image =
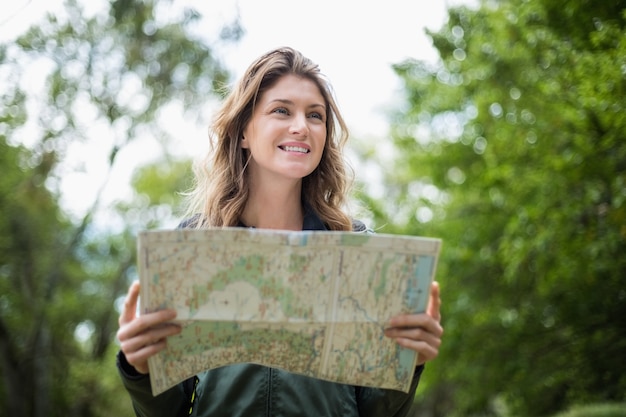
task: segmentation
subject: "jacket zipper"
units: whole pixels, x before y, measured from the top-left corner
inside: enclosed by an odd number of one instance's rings
[[[273,372],[273,369],[270,367],[268,367],[268,382],[266,396],[267,400],[266,405],[266,416],[270,417],[272,416],[271,412],[272,412],[271,406],[272,396]]]

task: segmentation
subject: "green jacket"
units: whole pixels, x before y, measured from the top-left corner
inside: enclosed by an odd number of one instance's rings
[[[127,361],[123,353],[118,352],[117,364],[123,383],[131,397],[135,412],[138,417],[180,417],[184,416],[205,417],[269,416],[276,417],[320,417],[324,416],[351,417],[398,417],[407,415],[412,404],[423,366],[417,367],[408,393],[397,391],[355,386],[330,382],[287,372],[283,370],[252,364],[236,364],[207,371],[178,385],[155,397],[152,395],[149,377],[138,373]],[[318,216],[309,211],[305,216],[303,230],[325,230],[326,228]],[[365,225],[356,221],[352,226],[355,231],[366,231]]]
[[[254,417],[258,416],[279,417],[332,417],[367,417],[406,416],[410,408],[423,366],[417,367],[409,393],[397,391],[361,387],[335,383],[290,373],[282,370],[251,364],[238,364],[210,370],[153,398],[148,375],[139,375],[126,362],[122,352],[118,356],[118,364],[123,382],[131,397],[136,415],[140,417],[178,417],[186,416],[209,417]]]

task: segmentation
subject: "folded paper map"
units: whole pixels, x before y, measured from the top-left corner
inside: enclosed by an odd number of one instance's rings
[[[167,348],[148,360],[153,394],[158,394],[200,372],[235,363],[255,363],[321,379],[347,384],[409,391],[418,355],[384,336],[383,330],[392,316],[402,313],[416,313],[425,311],[441,245],[440,239],[408,236],[347,232],[315,231],[298,232],[241,228],[222,228],[197,230],[186,229],[140,232],[138,239],[138,263],[141,288],[141,311],[146,312],[167,308],[177,309],[177,321],[182,327],[181,334],[168,338]]]

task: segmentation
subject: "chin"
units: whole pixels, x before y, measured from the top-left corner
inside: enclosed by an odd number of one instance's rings
[[[284,172],[285,176],[290,178],[297,179],[301,179],[308,176],[309,175],[315,171],[315,168],[309,168],[305,169],[300,167],[301,168],[296,168],[288,169]]]

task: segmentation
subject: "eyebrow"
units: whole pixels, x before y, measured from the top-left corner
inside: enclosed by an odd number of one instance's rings
[[[296,104],[292,101],[287,99],[274,99],[269,102],[269,104],[276,103],[276,102],[284,104],[292,105]],[[306,108],[314,108],[319,107],[325,110],[326,106],[322,104],[318,103],[315,103],[310,105]]]

